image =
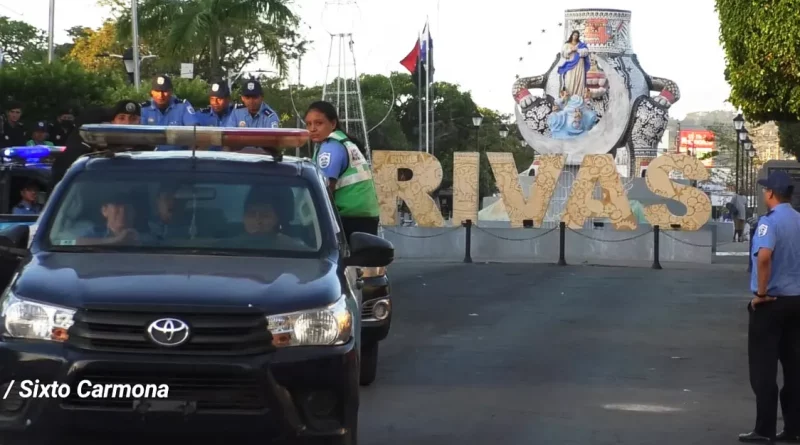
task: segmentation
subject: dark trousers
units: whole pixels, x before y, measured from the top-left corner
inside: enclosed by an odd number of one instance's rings
[[[379,217],[341,217],[344,232],[349,244],[352,233],[361,232],[376,235],[378,235],[379,221]]]
[[[761,304],[752,309],[749,305],[748,352],[750,380],[751,387],[756,396],[757,408],[756,425],[754,431],[763,436],[774,437],[776,433],[777,411],[779,400],[781,405],[784,421],[784,429],[791,434],[800,434],[800,296],[795,297],[780,297],[774,301]],[[776,380],[779,360],[782,364],[784,380],[784,387],[779,391]]]

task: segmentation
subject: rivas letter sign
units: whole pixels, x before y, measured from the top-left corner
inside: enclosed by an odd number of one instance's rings
[[[439,187],[443,176],[441,164],[434,156],[421,152],[376,150],[372,153],[375,182],[381,209],[381,223],[388,226],[397,225],[396,201],[399,197],[406,203],[420,227],[444,227],[444,220],[430,193]],[[581,229],[586,218],[608,218],[616,230],[636,230],[637,221],[623,187],[622,179],[610,154],[585,155],[571,190],[562,219],[570,228]],[[645,207],[644,214],[650,224],[659,226],[664,230],[676,229],[693,231],[698,230],[710,219],[712,206],[709,197],[700,189],[671,181],[668,174],[673,170],[682,173],[684,178],[700,181],[708,180],[708,171],[698,158],[682,154],[670,154],[654,158],[649,165],[645,184],[657,196],[678,201],[687,207],[686,215],[673,215],[663,203]],[[518,171],[511,153],[493,152],[487,155],[512,227],[521,227],[524,220],[532,220],[536,228],[541,226],[565,162],[565,156],[557,155],[538,156],[540,164],[529,198],[525,199],[518,178]],[[479,156],[478,152],[456,152],[453,161],[453,220],[459,222],[470,220],[478,225],[478,195]],[[398,169],[409,169],[414,173],[408,181],[398,181]],[[598,181],[602,190],[602,200],[594,199],[592,195]]]

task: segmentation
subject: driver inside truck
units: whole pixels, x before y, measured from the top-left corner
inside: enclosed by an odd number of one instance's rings
[[[75,241],[77,245],[118,244],[138,244],[141,238],[140,234],[133,228],[133,223],[135,215],[135,211],[129,195],[122,193],[116,193],[103,200],[100,209],[104,222],[91,228]]]

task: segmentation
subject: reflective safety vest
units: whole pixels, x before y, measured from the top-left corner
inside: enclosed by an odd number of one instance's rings
[[[334,201],[342,217],[377,217],[381,214],[371,168],[359,149],[343,132],[336,130],[327,138],[342,144],[348,153],[348,167],[337,180],[334,195]],[[314,154],[313,161],[317,163],[318,149]]]

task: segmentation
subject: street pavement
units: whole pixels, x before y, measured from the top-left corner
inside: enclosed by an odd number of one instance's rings
[[[399,262],[390,267],[395,309],[391,334],[382,344],[377,382],[362,391],[359,438],[362,445],[432,444],[593,444],[697,444],[710,445],[735,443],[737,434],[751,429],[754,419],[754,399],[748,383],[746,347],[747,316],[745,306],[748,299],[745,258],[732,258],[720,265],[664,265],[664,271],[644,267],[558,266],[546,264],[458,264]]]

